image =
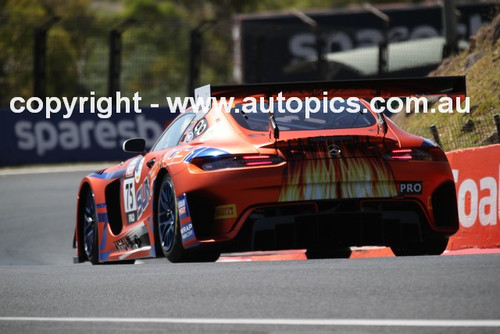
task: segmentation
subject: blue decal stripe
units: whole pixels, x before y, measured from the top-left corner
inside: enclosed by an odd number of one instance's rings
[[[201,244],[200,242],[197,242],[190,245],[184,246],[182,246],[186,249],[187,249],[195,247]]]
[[[102,238],[101,243],[99,246],[99,249],[100,251],[104,249],[106,245],[107,233],[108,217],[107,213],[102,213],[98,214],[98,219],[99,223],[104,223],[103,234]]]
[[[200,152],[208,148],[204,147],[201,147],[196,149],[195,150],[190,152],[190,153],[185,156],[184,161],[189,162],[191,162],[195,155],[196,155]]]
[[[425,137],[421,145],[422,148],[435,147],[437,147],[437,144],[436,144],[430,140],[426,138]]]
[[[191,160],[197,157],[212,157],[229,154],[230,153],[219,149],[208,147],[202,147],[204,148],[199,148],[187,155],[184,159],[184,161],[189,162],[193,161]]]
[[[100,174],[98,173],[92,173],[87,176],[91,177],[105,180],[109,180],[119,178],[123,176],[125,174],[126,170],[124,169],[121,170],[112,172],[104,172]]]
[[[112,251],[108,251],[106,252],[100,252],[99,256],[100,260],[107,261],[109,258],[110,253],[112,253]]]
[[[99,203],[95,205],[97,206],[96,207],[97,209],[104,208],[106,207],[106,203]]]
[[[190,212],[188,204],[186,195],[184,195],[185,199],[185,203],[186,213],[185,212],[186,217],[190,217]]]

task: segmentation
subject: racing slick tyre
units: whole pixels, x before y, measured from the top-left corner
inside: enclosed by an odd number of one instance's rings
[[[437,236],[428,239],[421,243],[415,243],[399,245],[391,245],[390,247],[393,252],[396,256],[406,256],[429,255],[441,255],[445,250],[447,246],[448,242],[448,237],[444,236]]]
[[[88,260],[93,264],[99,264],[98,239],[98,224],[96,207],[93,193],[90,188],[85,195],[85,201],[83,207],[83,212],[81,216],[82,236],[83,250]]]
[[[98,235],[98,223],[96,207],[93,192],[89,188],[85,196],[85,200],[83,204],[80,223],[81,229],[81,241],[83,251],[87,259],[94,265],[103,264],[134,264],[135,260],[110,261],[104,262],[99,262]]]
[[[186,250],[183,248],[180,230],[180,218],[178,212],[178,206],[177,199],[174,188],[173,182],[170,176],[166,175],[161,182],[158,193],[155,213],[156,223],[155,243],[157,244],[157,254],[163,254],[170,262],[213,262],[218,259],[220,253],[210,250],[206,248],[198,250]]]

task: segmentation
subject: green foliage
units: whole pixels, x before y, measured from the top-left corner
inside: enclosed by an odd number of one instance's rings
[[[464,114],[457,113],[449,114],[399,114],[392,118],[398,125],[410,132],[430,138],[429,126],[434,125],[438,128],[442,145],[445,150],[449,150],[486,145],[497,142],[494,115],[499,113],[500,107],[500,69],[498,65],[500,49],[500,39],[495,33],[500,28],[500,15],[497,15],[490,25],[482,27],[471,40],[476,42],[461,53],[444,60],[440,67],[429,75],[434,76],[466,75],[467,95],[470,99],[470,113]],[[466,66],[467,58],[481,53],[481,58],[471,66]],[[475,124],[473,129],[465,130],[464,125],[468,122]]]
[[[10,97],[17,95],[22,95],[26,96],[30,94],[33,83],[31,74],[32,52],[31,46],[33,45],[33,30],[45,16],[45,10],[36,0],[21,0],[19,1],[7,1],[3,6],[1,14],[0,25],[0,84],[2,88],[0,95],[0,104],[5,105]]]
[[[122,56],[121,89],[126,95],[139,91],[144,98],[143,103],[161,102],[160,98],[169,95],[182,95],[186,94],[188,72],[189,32],[206,20],[214,23],[203,26],[203,42],[201,76],[201,84],[209,83],[218,84],[231,82],[233,49],[231,32],[234,14],[267,11],[284,11],[294,8],[303,10],[310,9],[329,9],[365,2],[360,0],[176,0],[7,0],[0,3],[0,105],[5,107],[13,96],[28,97],[33,94],[33,53],[34,31],[52,19],[58,18],[57,22],[48,30],[47,45],[47,94],[53,96],[69,96],[88,95],[90,91],[95,91],[97,96],[107,95],[107,77],[109,57],[109,32],[114,29],[122,29]],[[374,0],[370,3],[388,2],[388,0]]]

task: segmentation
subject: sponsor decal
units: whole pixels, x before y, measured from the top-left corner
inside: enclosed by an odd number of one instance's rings
[[[194,231],[193,226],[191,222],[190,222],[188,223],[187,223],[181,227],[181,233],[182,241],[185,241],[190,239],[194,237]]]
[[[236,218],[237,216],[236,205],[234,204],[231,204],[227,205],[217,206],[215,209],[215,218],[216,220],[230,218]]]
[[[451,166],[456,189],[458,212],[460,227],[459,231],[450,238],[448,249],[479,248],[500,248],[500,144],[448,152],[446,154]]]
[[[399,183],[399,191],[401,195],[405,195],[422,194],[422,191],[423,187],[422,182],[408,182],[404,181]]]
[[[200,245],[196,237],[193,224],[191,220],[187,199],[186,195],[185,193],[177,197],[177,204],[178,212],[180,220],[180,232],[181,236],[182,244],[185,249],[191,248]]]
[[[188,210],[187,209],[186,200],[184,196],[183,196],[178,199],[178,208],[179,216],[182,220],[183,219],[189,216]]]
[[[144,161],[144,157],[142,157],[140,161],[137,165],[135,169],[135,181],[137,184],[140,180],[142,169]]]
[[[187,143],[191,142],[194,137],[194,135],[192,131],[188,132],[184,140]]]
[[[152,142],[162,134],[162,127],[158,121],[147,118],[143,115],[137,115],[130,119],[110,120],[93,120],[87,115],[81,115],[79,120],[73,120],[69,119],[59,120],[20,120],[11,125],[16,139],[15,144],[20,151],[30,151],[36,159],[56,152],[60,155],[67,151],[81,151],[83,156],[90,161],[96,159],[89,159],[86,152],[105,152],[112,151],[119,147],[124,140],[134,137],[140,137],[145,138],[147,142]]]
[[[137,208],[137,219],[139,219],[140,218],[147,207],[150,201],[151,193],[149,178],[150,177],[146,177],[143,182],[138,189],[136,194]]]
[[[464,164],[460,166],[460,169],[452,169],[455,181],[457,193],[459,219],[460,223],[463,228],[473,228],[478,229],[486,227],[495,228],[500,218],[500,162],[496,166],[493,164],[479,172],[472,168]],[[496,239],[500,244],[500,235],[497,228],[495,233],[491,233],[496,237],[489,239]]]
[[[129,163],[128,167],[127,167],[125,176],[128,177],[134,176],[135,168],[137,161],[141,158],[137,157]]]

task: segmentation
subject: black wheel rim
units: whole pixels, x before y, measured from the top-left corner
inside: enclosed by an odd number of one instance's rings
[[[87,194],[84,210],[83,221],[83,238],[84,250],[86,255],[90,259],[92,255],[94,246],[94,241],[96,230],[96,213],[94,200],[93,195],[90,190]]]
[[[160,192],[158,210],[158,217],[159,237],[162,248],[166,252],[170,251],[173,245],[174,240],[175,226],[176,216],[175,199],[175,195],[171,181],[167,179],[162,185]]]

